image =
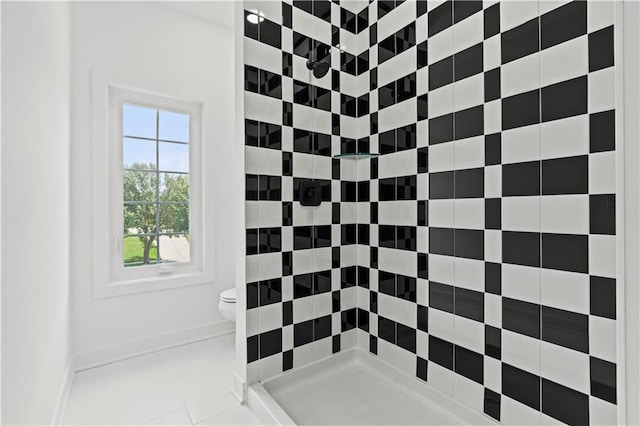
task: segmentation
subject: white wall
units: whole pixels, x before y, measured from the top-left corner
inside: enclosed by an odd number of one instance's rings
[[[233,31],[164,5],[142,2],[73,2],[71,15],[72,51],[71,256],[73,351],[81,358],[99,362],[98,358],[122,355],[123,351],[149,348],[165,340],[152,338],[191,329],[219,324],[223,321],[217,309],[220,291],[234,285],[234,240],[231,225],[235,211],[227,206],[233,189],[228,178],[232,162],[228,160],[233,151]],[[147,76],[155,82],[199,91],[205,104],[203,114],[203,134],[205,147],[216,149],[215,162],[206,165],[214,170],[213,176],[205,183],[209,194],[215,195],[215,215],[205,220],[214,221],[216,236],[216,277],[215,284],[97,299],[92,296],[91,221],[91,72],[94,68],[141,77]],[[119,348],[108,355],[102,348]],[[201,333],[201,328],[194,330],[191,336]],[[179,341],[180,335],[167,338]],[[94,357],[82,357],[92,352]]]
[[[69,141],[70,16],[68,3],[3,2],[2,11],[2,201],[2,424],[46,424],[52,421],[70,358],[69,313]]]

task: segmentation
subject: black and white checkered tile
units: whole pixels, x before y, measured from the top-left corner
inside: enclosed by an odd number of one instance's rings
[[[616,423],[616,249],[615,112],[613,2],[383,1],[244,2],[247,14],[259,11],[265,18],[256,25],[245,20],[245,64],[248,356],[250,381],[264,379],[357,345],[445,393],[505,424],[558,421],[570,424]],[[321,181],[323,203],[318,207],[301,207],[298,192],[302,178]],[[328,61],[332,68],[325,78],[315,79],[305,65],[308,58]],[[378,158],[356,162],[331,158],[341,152],[381,152]]]

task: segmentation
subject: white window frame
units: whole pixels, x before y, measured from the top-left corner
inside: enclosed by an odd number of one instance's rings
[[[204,103],[187,90],[161,85],[153,86],[147,79],[140,80],[94,69],[92,94],[93,114],[93,203],[93,297],[101,298],[187,286],[213,283],[213,227],[204,223],[204,218],[213,216],[205,208],[211,203],[205,200],[204,138],[202,132]],[[190,114],[189,167],[190,192],[189,219],[190,261],[134,267],[124,267],[123,256],[123,174],[122,107],[124,103]]]

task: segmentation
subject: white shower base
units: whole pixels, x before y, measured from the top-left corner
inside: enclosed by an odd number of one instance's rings
[[[491,425],[498,424],[485,415],[472,410],[449,397],[427,386],[366,352],[354,348],[318,362],[251,386],[249,393],[249,406],[270,416],[275,424],[322,425]]]

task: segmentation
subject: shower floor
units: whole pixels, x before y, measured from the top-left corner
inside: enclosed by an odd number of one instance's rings
[[[296,425],[429,425],[496,424],[488,418],[467,408],[450,398],[432,389],[381,361],[357,349],[352,349],[317,363],[267,381],[262,384],[268,393]]]

